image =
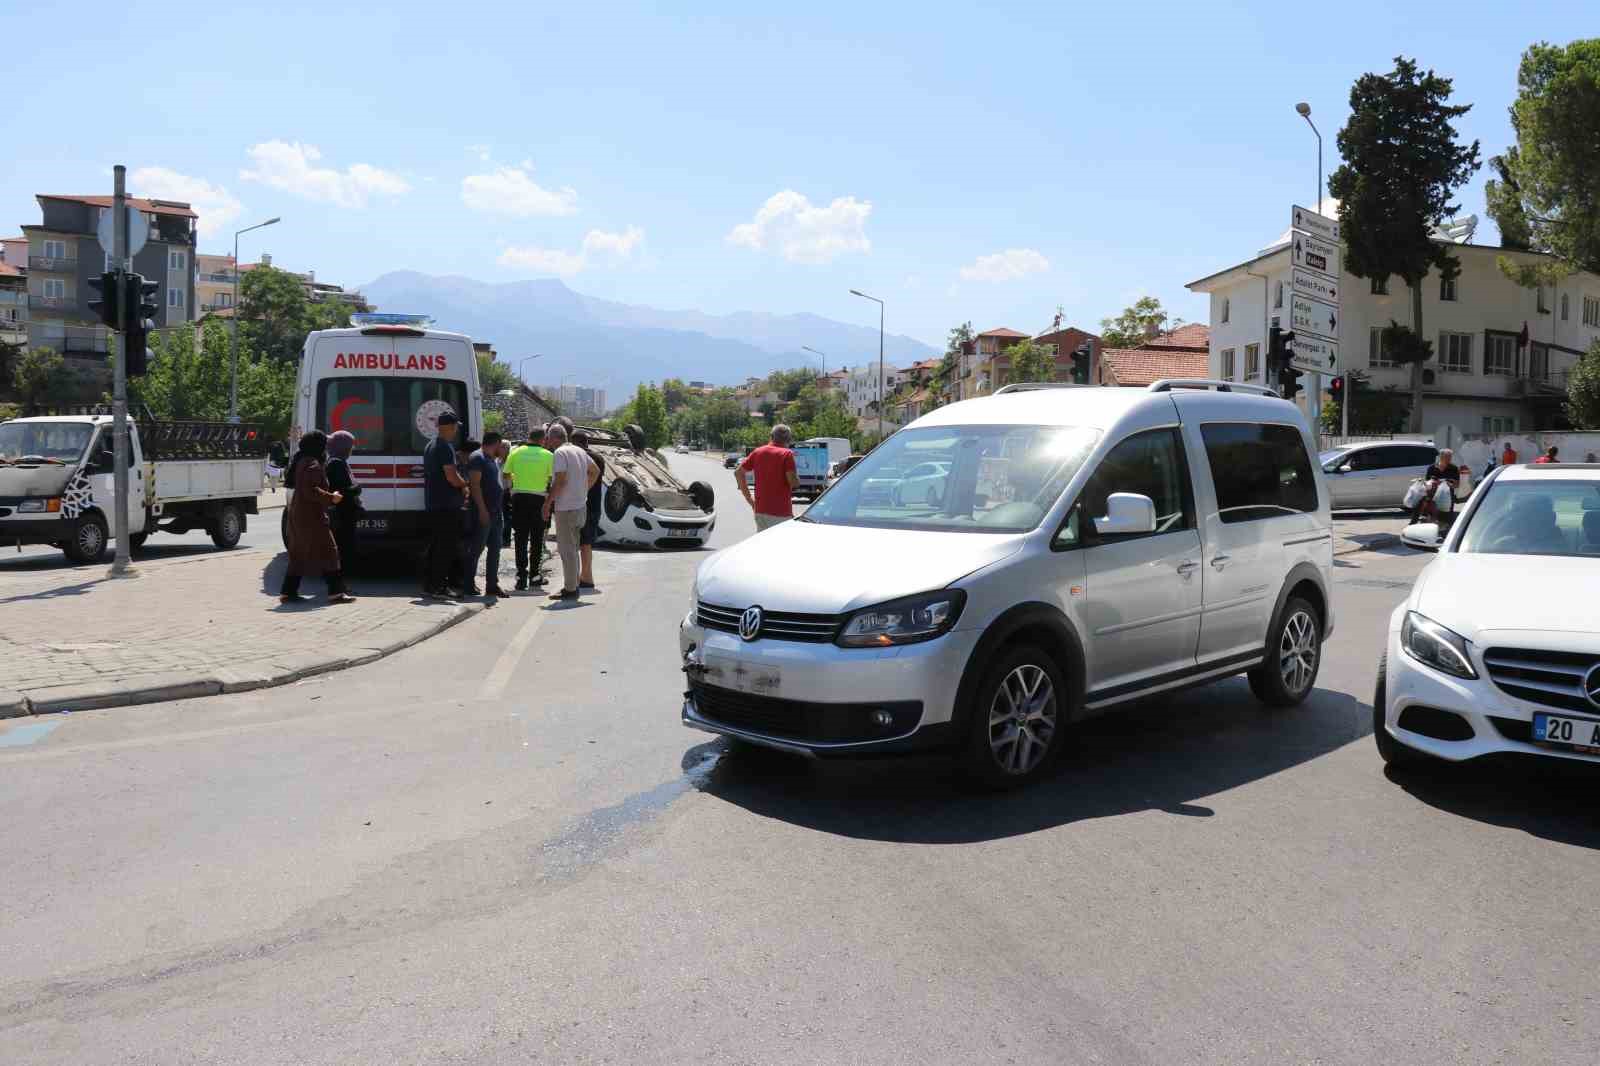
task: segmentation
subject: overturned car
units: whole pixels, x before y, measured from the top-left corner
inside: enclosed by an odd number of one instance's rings
[[[602,506],[597,542],[608,545],[647,548],[698,548],[707,542],[715,525],[713,488],[700,480],[686,486],[673,475],[662,455],[646,447],[642,430],[630,424],[623,433],[591,427],[580,427],[589,434],[591,452],[604,462]]]

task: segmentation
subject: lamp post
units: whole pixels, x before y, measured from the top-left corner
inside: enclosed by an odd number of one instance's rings
[[[525,389],[527,387],[523,372],[523,368],[527,362],[541,358],[543,353],[525,357],[519,361],[517,369],[517,374],[519,382]]]
[[[261,223],[236,231],[234,235],[233,272],[233,323],[231,353],[231,370],[229,422],[235,423],[239,422],[237,388],[239,301],[238,293],[239,281],[239,237],[244,233],[280,222],[280,217],[274,217]]]
[[[1317,183],[1313,211],[1319,215],[1322,215],[1323,183],[1323,151],[1321,135],[1311,118],[1311,109],[1309,103],[1301,101],[1295,105],[1296,112],[1305,120],[1312,130],[1317,140]],[[1317,411],[1310,412],[1313,425],[1317,424],[1319,418],[1322,399],[1322,374],[1312,374],[1312,393]],[[1345,420],[1343,430],[1347,436],[1347,423],[1349,398],[1347,394],[1341,401],[1341,413]],[[1347,378],[1346,387],[1347,393],[1349,382]]]
[[[819,368],[822,377],[826,377],[826,354],[810,346],[802,345],[802,350],[810,352],[819,356]]]
[[[884,402],[884,301],[852,288],[849,293],[878,303],[880,310],[880,340],[879,377],[877,393],[878,421],[878,434],[880,443],[884,436],[883,428],[884,416],[883,412]]]

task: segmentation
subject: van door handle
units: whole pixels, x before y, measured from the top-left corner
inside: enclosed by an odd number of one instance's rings
[[[1190,576],[1199,568],[1199,564],[1192,560],[1188,560],[1178,565],[1176,569],[1179,575],[1186,578]]]
[[[1213,556],[1210,561],[1212,566],[1219,571],[1223,569],[1231,557],[1225,554]]]

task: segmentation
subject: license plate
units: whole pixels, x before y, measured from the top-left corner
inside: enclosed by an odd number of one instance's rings
[[[666,530],[668,537],[697,538],[703,534],[700,529],[692,528],[670,528]]]
[[[1592,752],[1600,752],[1600,721],[1543,714],[1535,714],[1533,722],[1532,737],[1535,742],[1562,745]]]
[[[368,518],[358,520],[356,528],[361,531],[379,533],[386,532],[388,528],[388,520],[385,518]]]

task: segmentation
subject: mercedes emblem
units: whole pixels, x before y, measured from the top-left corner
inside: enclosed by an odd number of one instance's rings
[[[1596,665],[1592,666],[1585,676],[1583,684],[1585,694],[1590,703],[1600,709],[1600,662]]]

